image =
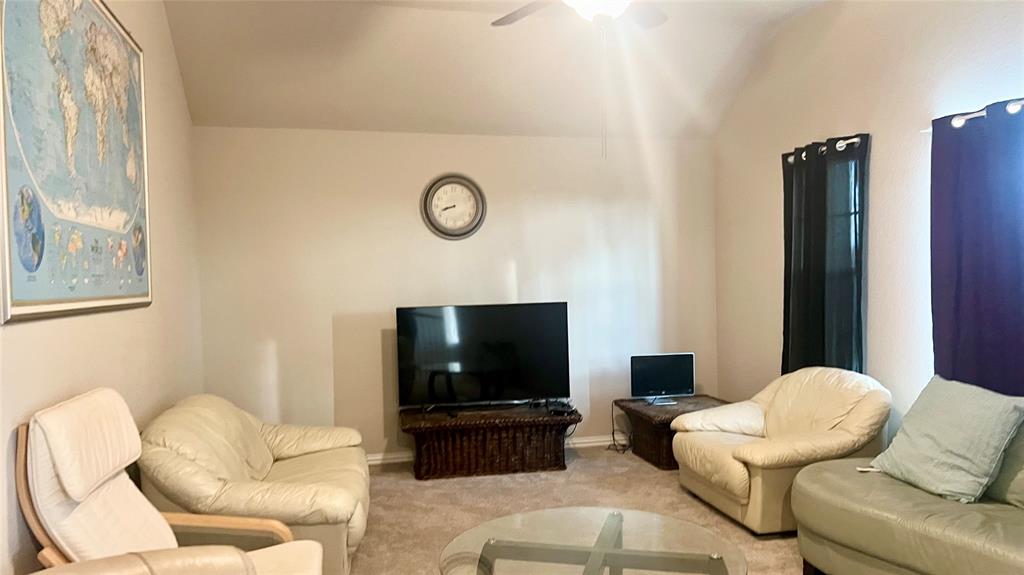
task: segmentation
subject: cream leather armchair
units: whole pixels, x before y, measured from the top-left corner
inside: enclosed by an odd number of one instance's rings
[[[796,524],[790,505],[791,488],[794,477],[805,466],[818,461],[849,457],[863,457],[878,454],[882,445],[882,431],[889,415],[892,396],[879,382],[865,375],[834,368],[813,367],[802,369],[778,378],[749,400],[679,416],[671,425],[677,433],[673,440],[673,452],[679,464],[680,482],[683,487],[757,533],[771,533],[796,530]]]
[[[350,572],[350,558],[364,535],[369,504],[369,474],[359,432],[343,427],[315,427],[267,424],[222,398],[211,395],[199,395],[185,399],[156,418],[142,433],[143,450],[140,460],[144,493],[159,509],[204,514],[225,514],[275,519],[287,524],[297,537],[319,541],[323,546],[325,575],[344,575]],[[246,541],[234,541],[235,545],[248,549]]]
[[[128,406],[115,390],[97,389],[36,413],[27,425],[18,427],[15,472],[16,493],[26,523],[42,549],[37,555],[42,566],[51,567],[121,556],[143,554],[159,565],[177,565],[192,569],[191,573],[204,573],[199,566],[245,564],[255,575],[321,575],[322,551],[318,542],[294,540],[289,528],[276,520],[181,514],[162,514],[145,498],[124,470],[138,459],[142,445]],[[229,551],[180,548],[175,534],[194,529],[230,535],[246,534],[250,537],[284,542],[245,554],[236,549]],[[82,567],[84,573],[117,573],[116,566],[126,567],[133,559],[111,559],[111,571],[90,571],[91,567]]]

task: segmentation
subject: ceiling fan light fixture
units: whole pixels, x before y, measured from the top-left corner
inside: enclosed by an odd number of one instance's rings
[[[584,19],[591,21],[599,17],[605,17],[613,19],[617,18],[625,12],[633,0],[561,0],[567,5],[575,10]]]

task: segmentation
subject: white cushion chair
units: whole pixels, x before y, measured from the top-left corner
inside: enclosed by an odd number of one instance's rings
[[[672,427],[677,433],[673,440],[673,453],[679,464],[679,478],[683,487],[757,533],[771,533],[796,530],[796,523],[789,504],[794,476],[805,466],[818,461],[850,457],[864,457],[878,454],[883,442],[882,431],[889,416],[892,396],[880,383],[866,375],[834,368],[810,367],[779,377],[749,400],[682,415],[673,421]]]
[[[288,525],[296,536],[321,542],[324,550],[324,574],[345,575],[351,570],[350,559],[364,535],[369,504],[369,471],[358,430],[340,427],[318,427],[265,423],[222,398],[209,394],[187,398],[153,420],[142,433],[143,449],[140,464],[144,492],[157,507],[166,511],[185,510],[194,513],[226,514],[276,519]],[[245,541],[235,544],[247,549]]]
[[[294,541],[292,534],[284,524],[274,520],[180,514],[162,514],[143,496],[124,469],[137,460],[141,450],[140,437],[129,409],[121,396],[112,389],[97,389],[36,413],[27,425],[19,426],[16,462],[16,486],[19,503],[27,524],[42,548],[38,555],[40,562],[47,567],[150,551],[169,550],[158,555],[161,560],[190,564],[201,564],[211,559],[202,550],[180,549],[173,528],[248,534],[284,543],[251,552],[242,559],[260,575],[321,575],[322,549],[315,541]]]

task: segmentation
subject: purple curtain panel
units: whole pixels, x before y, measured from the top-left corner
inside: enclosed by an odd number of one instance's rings
[[[1024,111],[1010,101],[987,106],[985,115],[967,119],[964,115],[941,118],[933,121],[931,211],[932,304],[935,371],[944,378],[969,383],[1008,395],[1024,396]]]

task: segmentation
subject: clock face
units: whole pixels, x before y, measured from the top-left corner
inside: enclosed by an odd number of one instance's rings
[[[486,209],[484,197],[478,186],[466,177],[454,175],[447,175],[436,180],[425,190],[422,207],[424,219],[429,228],[436,234],[446,239],[461,239],[473,234],[482,224]]]
[[[468,227],[473,221],[478,211],[478,204],[475,196],[469,188],[459,183],[450,183],[443,186],[434,193],[430,208],[435,221],[447,230],[456,231]]]

